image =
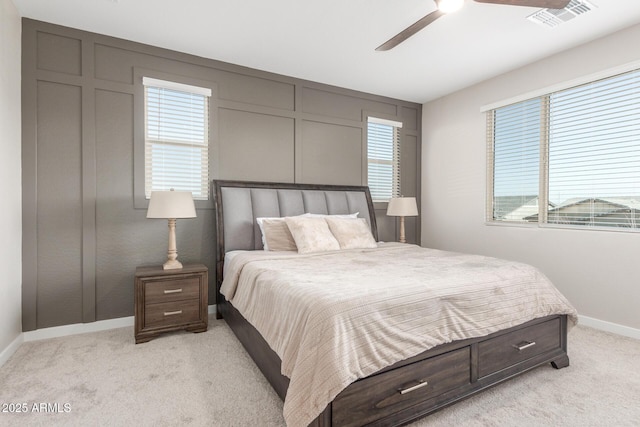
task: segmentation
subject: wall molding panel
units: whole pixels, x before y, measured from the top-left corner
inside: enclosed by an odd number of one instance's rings
[[[22,19],[22,74],[23,266],[23,331],[27,331],[129,317],[133,314],[133,275],[137,266],[160,264],[166,256],[167,234],[166,221],[147,219],[142,184],[144,123],[142,76],[169,77],[181,82],[201,82],[213,90],[211,101],[210,178],[366,185],[366,112],[395,118],[405,123],[402,132],[402,182],[404,195],[420,197],[421,105],[321,84],[38,21]],[[177,221],[177,249],[183,262],[202,262],[210,267],[210,288],[215,282],[214,215],[211,201],[197,204],[197,218]],[[376,206],[381,240],[397,239],[396,221],[385,217],[386,206]],[[408,240],[419,243],[419,221],[408,220]]]

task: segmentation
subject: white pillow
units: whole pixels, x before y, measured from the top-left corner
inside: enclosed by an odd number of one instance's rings
[[[341,249],[353,249],[378,248],[367,221],[363,218],[351,219],[327,217],[325,219],[329,226],[331,232],[339,243]]]
[[[284,217],[258,217],[256,220],[261,232],[263,247],[265,251],[296,251],[295,242],[284,220]]]
[[[340,250],[340,245],[330,230],[328,225],[324,218],[314,217],[286,217],[285,221],[292,235],[297,247],[299,253],[303,254],[317,252]]]
[[[260,218],[257,219],[262,235],[263,246],[265,251],[296,251],[297,249],[295,242],[289,230],[284,218]]]

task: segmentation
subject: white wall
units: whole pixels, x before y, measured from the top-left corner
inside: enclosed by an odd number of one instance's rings
[[[0,213],[0,365],[9,348],[21,334],[22,329],[21,312],[21,262],[22,240],[21,201],[21,58],[21,21],[17,10],[11,0],[0,0],[0,149],[2,153],[0,157],[0,200],[2,200]]]
[[[640,52],[636,47],[640,38],[640,24],[609,36],[572,49],[423,105],[422,196],[422,246],[495,256],[529,263],[541,269],[575,306],[581,315],[640,330],[640,233],[632,233],[485,225],[486,163],[485,114],[480,112],[481,106],[635,61],[640,60]]]

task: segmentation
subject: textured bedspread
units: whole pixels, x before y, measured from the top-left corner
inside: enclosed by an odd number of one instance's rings
[[[443,343],[485,335],[541,317],[554,314],[569,314],[570,326],[577,321],[576,311],[542,273],[528,265],[487,257],[454,253],[422,248],[413,245],[381,244],[378,249],[337,251],[305,255],[292,253],[253,251],[235,256],[228,266],[221,292],[260,333],[282,360],[282,374],[291,379],[284,405],[284,416],[288,426],[307,426],[339,392],[355,380],[369,375],[385,367]]]

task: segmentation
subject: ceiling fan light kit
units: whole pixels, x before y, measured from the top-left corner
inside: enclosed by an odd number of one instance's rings
[[[455,12],[461,9],[464,4],[464,0],[438,0],[436,1],[438,9],[442,12],[446,14]]]
[[[434,0],[437,6],[436,10],[425,16],[384,43],[376,48],[376,51],[383,51],[390,50],[415,34],[445,14],[453,12],[459,9],[463,6],[465,0]],[[564,9],[572,0],[473,0],[480,3],[490,3],[499,5],[520,6],[553,9]]]

